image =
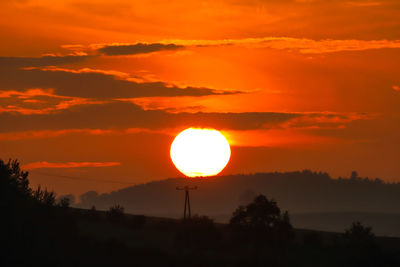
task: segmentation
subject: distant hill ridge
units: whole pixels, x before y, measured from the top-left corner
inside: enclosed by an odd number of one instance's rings
[[[192,209],[195,213],[212,216],[229,215],[239,205],[247,203],[253,199],[256,195],[262,193],[276,200],[281,208],[292,213],[335,212],[359,212],[400,213],[400,183],[386,183],[379,179],[360,178],[354,171],[350,178],[333,179],[326,173],[305,170],[294,172],[278,172],[219,176],[208,178],[191,179],[185,178],[172,178],[128,187],[114,192],[102,194],[92,191],[87,192],[80,197],[81,201],[77,206],[87,208],[94,205],[99,209],[106,209],[112,205],[118,203],[125,207],[127,212],[138,214],[177,217],[181,216],[184,196],[182,191],[176,191],[175,186],[188,185],[198,186],[198,190],[191,192]]]

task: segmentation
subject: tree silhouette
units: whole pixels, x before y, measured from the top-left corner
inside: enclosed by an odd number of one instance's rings
[[[42,190],[40,184],[37,189],[33,190],[29,187],[28,172],[25,172],[20,169],[20,163],[16,160],[10,160],[6,163],[0,159],[0,188],[1,192],[0,197],[0,201],[3,205],[12,206],[18,204],[22,204],[26,205],[32,202],[36,202],[40,204],[44,204],[46,206],[54,206],[55,202],[55,193],[51,192],[46,189]]]
[[[239,238],[249,238],[260,246],[276,241],[281,241],[284,239],[292,239],[292,228],[289,216],[287,212],[281,213],[281,211],[277,204],[273,199],[269,199],[263,195],[259,195],[250,203],[246,206],[240,206],[234,211],[229,224],[238,235]]]
[[[261,264],[261,262],[267,262],[271,265],[279,265],[284,258],[288,248],[294,235],[288,212],[282,213],[275,200],[269,199],[263,195],[259,195],[252,202],[245,206],[239,206],[232,216],[229,224],[232,230],[233,239],[236,244],[249,243],[253,245],[253,255],[251,258],[251,265],[256,266]],[[263,248],[267,248],[265,251]]]
[[[46,190],[48,189],[46,188],[43,190],[42,191],[40,184],[37,189],[33,191],[33,197],[40,203],[45,205],[46,206],[54,206],[55,202],[56,204],[55,194],[54,192]],[[68,204],[69,206],[69,203]]]
[[[15,160],[10,160],[6,163],[0,159],[0,202],[4,205],[16,204],[16,202],[25,201],[31,198],[32,191],[29,187],[28,172],[25,172],[20,169],[19,161]]]
[[[356,171],[352,171],[350,178],[351,180],[355,180],[359,177],[357,172]]]
[[[55,193],[39,187],[35,190],[29,188],[28,172],[21,171],[18,160],[10,160],[6,163],[0,159],[0,179],[1,187],[0,202],[2,209],[2,225],[0,234],[3,244],[7,244],[2,260],[16,263],[16,259],[20,262],[24,262],[24,259],[41,258],[44,262],[49,263],[58,257],[61,259],[60,253],[77,240],[77,227],[72,217],[62,209],[55,206]]]

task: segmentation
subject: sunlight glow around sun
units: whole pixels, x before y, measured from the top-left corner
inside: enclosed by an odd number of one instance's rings
[[[177,169],[188,177],[211,176],[215,175],[222,171],[227,164],[230,158],[231,152],[229,144],[227,140],[219,131],[212,129],[208,129],[188,128],[177,135],[172,143],[170,153],[172,160]]]

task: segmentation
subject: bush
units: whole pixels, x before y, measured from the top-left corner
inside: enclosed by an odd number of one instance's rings
[[[372,228],[364,226],[362,223],[357,221],[358,222],[353,222],[351,226],[345,231],[344,236],[346,241],[345,246],[346,255],[349,263],[353,265],[360,266],[381,266],[385,264],[382,261],[384,258],[381,250],[377,244],[375,236],[372,231]]]
[[[353,243],[362,243],[364,244],[369,243],[373,243],[375,240],[375,236],[372,231],[372,229],[373,228],[364,226],[361,222],[357,221],[355,223],[354,221],[350,227],[351,228],[346,229],[344,235],[346,239]]]
[[[59,201],[58,205],[62,208],[69,208],[70,204],[70,199],[67,197],[61,197],[63,198],[59,199]]]
[[[88,219],[91,221],[96,221],[100,220],[100,217],[98,211],[96,209],[95,205],[92,205],[91,209],[88,212]]]
[[[111,221],[116,222],[120,222],[125,218],[124,209],[125,208],[118,204],[115,205],[109,208],[109,211],[107,212],[107,216]]]

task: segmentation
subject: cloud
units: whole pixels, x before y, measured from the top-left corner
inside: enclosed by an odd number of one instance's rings
[[[55,94],[60,96],[102,99],[119,98],[129,98],[159,96],[199,96],[212,95],[235,94],[241,92],[233,91],[223,91],[200,87],[187,87],[183,88],[162,82],[140,82],[134,79],[123,77],[120,73],[103,71],[88,71],[88,69],[78,70],[72,70],[56,68],[47,68],[39,69],[35,68],[21,69],[8,68],[0,71],[1,90],[13,90],[24,91],[33,88],[52,88]]]
[[[268,127],[275,124],[283,122],[298,116],[298,114],[269,112],[229,113],[170,113],[158,110],[153,110],[145,111],[138,106],[130,103],[114,101],[116,102],[93,105],[74,106],[69,109],[62,110],[54,114],[38,114],[26,115],[10,113],[0,113],[0,132],[10,132],[48,130],[79,129],[114,129],[137,128],[157,129],[181,127],[187,126],[200,127],[211,127],[221,129],[255,129]]]
[[[13,141],[17,140],[38,139],[42,139],[53,138],[61,136],[78,134],[76,135],[120,135],[142,133],[161,134],[173,135],[179,133],[174,129],[167,129],[151,130],[144,128],[128,128],[126,129],[117,130],[95,129],[77,129],[55,130],[44,130],[32,131],[12,132],[0,133],[0,141]]]
[[[44,161],[40,161],[42,162],[34,162],[25,165],[21,167],[28,170],[43,168],[72,168],[93,167],[105,167],[118,166],[122,164],[118,162],[76,162],[56,163],[52,163]]]
[[[193,40],[187,39],[171,39],[154,43],[144,44],[146,43],[128,44],[92,44],[88,46],[80,45],[63,45],[62,47],[72,51],[77,54],[82,53],[88,53],[94,55],[98,53],[110,56],[119,55],[131,55],[142,54],[165,50],[174,50],[186,48],[187,49],[199,47],[226,46],[243,46],[249,48],[266,48],[284,50],[293,50],[305,54],[318,54],[339,52],[348,51],[361,51],[375,49],[396,48],[400,48],[400,40],[385,40],[387,39],[375,40],[343,39],[323,39],[317,40],[306,38],[282,37],[272,37],[247,38],[235,39]]]
[[[66,109],[76,105],[91,104],[98,104],[102,102],[98,101],[95,101],[83,98],[75,97],[70,97],[58,96],[54,94],[52,89],[46,89],[34,88],[23,91],[17,91],[13,90],[7,91],[0,91],[0,113],[7,112],[26,114],[47,114],[55,112],[59,110]]]
[[[377,1],[351,1],[346,3],[349,5],[359,7],[373,7],[382,6],[383,4],[383,2]]]
[[[179,46],[184,46],[188,48],[193,47],[224,46],[232,45],[249,47],[250,48],[267,48],[285,50],[295,50],[304,54],[315,54],[330,53],[346,51],[359,51],[375,49],[394,48],[400,48],[400,40],[367,40],[347,39],[343,40],[337,39],[328,39],[316,40],[304,38],[280,37],[262,37],[258,38],[227,39],[213,40],[169,40],[164,42],[173,43]]]
[[[280,127],[284,129],[308,129],[312,130],[325,129],[340,129],[345,128],[345,125],[354,121],[365,120],[370,120],[376,118],[377,114],[367,113],[352,112],[344,113],[338,113],[323,112],[319,113],[304,113],[304,116],[301,116],[281,124]]]
[[[19,140],[36,139],[51,138],[65,135],[70,134],[84,134],[101,135],[106,134],[114,132],[110,130],[92,129],[69,129],[67,130],[52,130],[32,131],[14,132],[0,133],[0,141],[10,141]]]
[[[0,57],[0,68],[11,68],[26,67],[52,66],[58,65],[78,63],[85,60],[90,56],[45,56],[41,57]]]
[[[171,43],[172,44],[154,43],[137,43],[135,44],[115,44],[107,45],[103,47],[98,49],[98,53],[99,52],[105,55],[113,56],[118,55],[132,55],[150,53],[160,51],[169,50],[173,50],[182,49],[184,46]]]
[[[69,109],[62,110],[53,114],[36,114],[28,115],[8,113],[0,113],[0,133],[32,131],[54,131],[72,129],[97,129],[108,130],[136,128],[155,130],[164,129],[192,127],[199,127],[214,128],[222,130],[228,129],[233,130],[245,130],[304,127],[319,126],[324,126],[341,125],[355,120],[366,119],[360,116],[341,114],[311,113],[290,113],[266,112],[222,113],[213,112],[207,113],[203,112],[191,113],[171,113],[161,110],[149,110],[145,111],[135,104],[124,102],[115,101],[107,103],[91,105],[74,106]]]

